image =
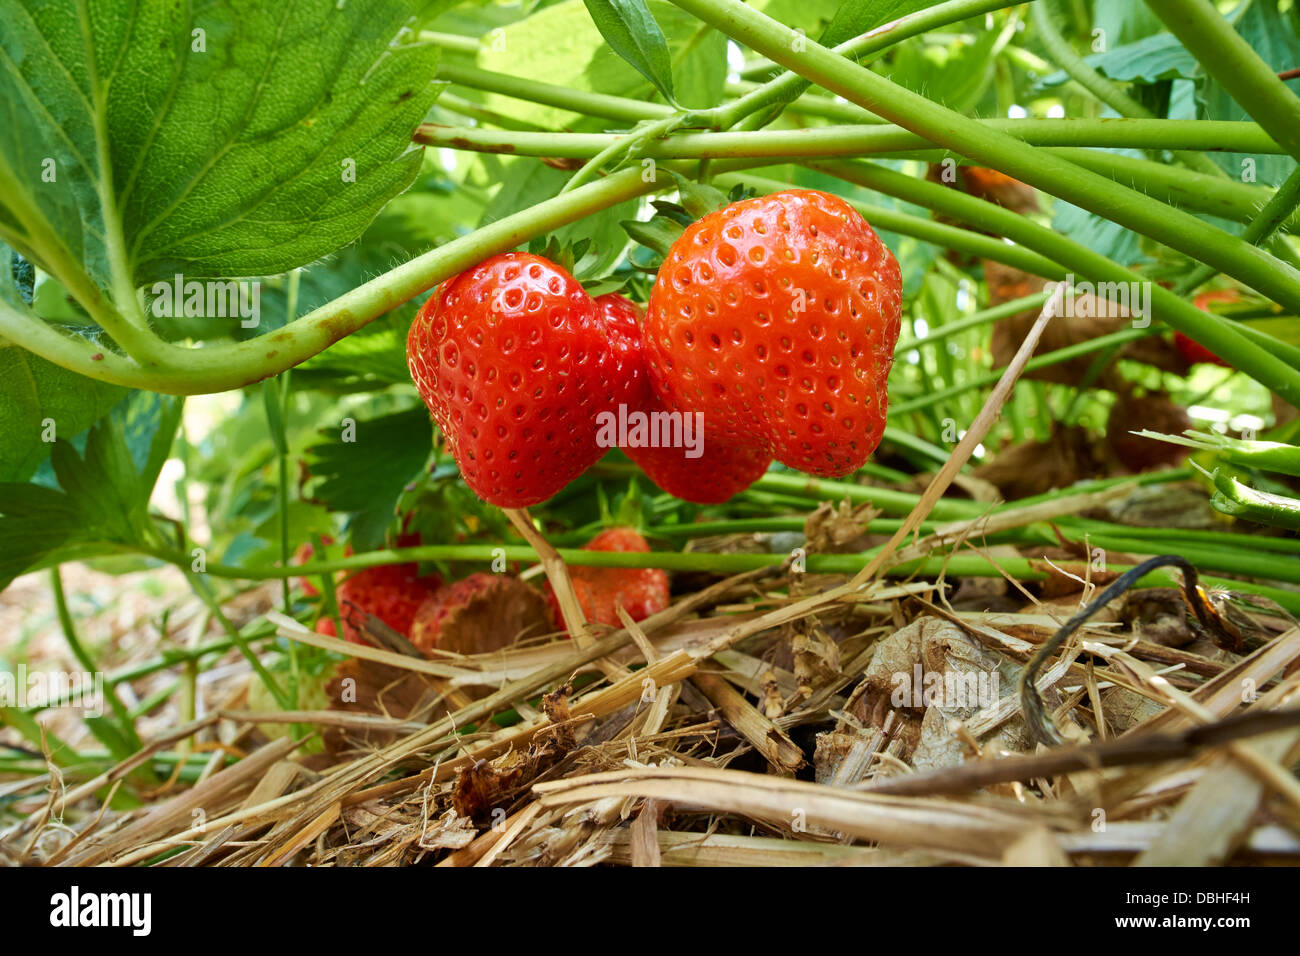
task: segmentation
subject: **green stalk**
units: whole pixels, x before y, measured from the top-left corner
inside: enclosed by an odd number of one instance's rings
[[[1275,196],[1277,192],[1265,186],[1251,185],[1224,178],[1204,175],[1190,170],[1128,156],[1082,148],[1067,147],[1051,149],[1054,153],[1125,185],[1131,186],[1159,200],[1239,222],[1251,221],[1260,211],[1260,206]],[[1286,221],[1291,229],[1300,228],[1300,216],[1290,216]]]
[[[963,331],[989,324],[1032,309],[1039,309],[1050,297],[1050,293],[1040,293],[1013,300],[976,312],[971,315],[931,330],[925,337],[901,340],[895,348],[895,357],[900,356],[909,351],[937,343]]]
[[[1146,329],[1126,329],[1052,351],[1033,356],[1025,365],[1026,372],[1071,360],[1118,344],[1122,345],[1155,333],[1159,329],[1154,327]],[[973,390],[996,384],[1004,374],[1004,370],[994,370],[971,380],[892,406],[890,412],[899,415],[925,408]]]
[[[1158,203],[1058,157],[1038,151],[1007,135],[987,128],[863,68],[808,40],[799,52],[794,32],[737,0],[671,0],[675,4],[772,59],[881,116],[941,144],[1216,267],[1288,307],[1300,311],[1300,272],[1189,214]],[[1173,296],[1154,294],[1171,324],[1256,378],[1288,401],[1300,404],[1300,374],[1225,324],[1203,321],[1204,314]],[[1110,271],[1122,268],[1092,252]],[[1235,354],[1229,357],[1214,344],[1220,342]]]
[[[1119,86],[1097,72],[1079,55],[1058,30],[1049,0],[1039,0],[1031,5],[1031,14],[1036,33],[1058,65],[1074,80],[1121,116],[1136,118],[1153,118],[1154,114],[1139,102],[1133,99]],[[1201,173],[1221,178],[1225,176],[1221,169],[1205,156],[1197,153],[1176,153],[1177,157],[1187,166]]]
[[[1135,273],[1086,247],[1024,217],[984,200],[866,163],[815,163],[810,166],[859,185],[938,210],[1006,237],[1075,271],[1080,277],[1099,282],[1133,283]],[[1154,284],[1150,285],[1150,302],[1153,313],[1178,331],[1182,331],[1292,403],[1300,403],[1300,372],[1240,330],[1236,324],[1202,311],[1175,294]]]
[[[1294,157],[1300,160],[1300,100],[1251,46],[1221,15],[1209,0],[1147,0],[1147,5],[1193,55],[1207,72],[1216,79],[1239,105]]]
[[[181,569],[195,594],[206,604],[216,620],[250,665],[253,670],[272,694],[281,708],[287,710],[294,709],[290,698],[264,666],[245,638],[226,617],[213,593],[202,576],[190,570],[190,560],[187,555],[177,554],[166,559]],[[278,573],[269,577],[285,577],[292,569],[281,567],[276,569]],[[222,577],[209,566],[205,573]]]
[[[1064,278],[1065,270],[1055,262],[1030,250],[973,231],[923,218],[893,209],[852,200],[848,200],[874,228],[887,230],[922,240],[943,248],[965,252],[971,255],[1000,262],[1032,274],[1054,279]],[[724,174],[716,177],[718,185],[725,189],[734,184],[746,185],[766,193],[789,189],[789,184],[748,174]]]
[[[111,687],[147,676],[180,664],[187,665],[213,654],[221,654],[236,646],[233,640],[226,638],[209,642],[194,648],[170,650],[140,663],[126,666],[104,676],[105,687]],[[275,638],[274,627],[265,621],[260,621],[253,627],[254,633],[244,636],[249,643]],[[65,696],[49,702],[49,707],[61,706],[68,700]],[[34,714],[44,711],[47,707],[30,707],[27,712]]]
[[[1147,548],[1160,543],[1168,551],[1189,543],[1211,547],[1220,547],[1254,552],[1263,551],[1281,554],[1300,554],[1300,538],[1206,530],[1158,527],[1118,526],[1087,518],[1068,517],[1056,520],[1058,526],[1081,537],[1085,533],[1093,537],[1097,535],[1128,535],[1141,540]]]
[[[687,126],[720,129],[732,127],[763,110],[769,111],[763,123],[777,115],[773,109],[800,95],[810,85],[795,73],[784,73],[763,84],[760,88],[732,102],[709,110],[681,112],[667,118],[643,124],[632,132],[628,142],[614,144],[599,152],[571,178],[562,191],[567,192],[597,176],[608,162],[638,157],[646,143]],[[880,52],[897,43],[934,27],[1007,6],[1006,0],[949,0],[932,8],[908,15],[861,36],[850,39],[835,47],[834,53],[857,58]]]
[[[26,193],[18,178],[0,155],[0,193],[24,231],[20,233],[0,220],[0,238],[61,282],[73,297],[114,341],[139,363],[153,365],[168,347],[146,325],[134,298],[116,304],[100,289],[66,247],[41,210],[27,201]],[[135,308],[136,323],[121,311],[125,307]]]
[[[59,566],[51,567],[51,591],[54,598],[56,610],[66,642],[74,657],[87,673],[98,673],[99,669],[80,639],[67,602]],[[127,755],[142,747],[132,718],[113,687],[105,684],[105,696],[118,721],[115,737],[121,740]],[[87,721],[87,726],[94,731],[97,722]],[[103,741],[107,746],[109,741]]]
[[[835,53],[865,63],[870,63],[873,56],[905,40],[940,27],[1015,5],[1004,0],[949,0],[901,17],[835,47]],[[758,89],[727,105],[719,126],[727,128],[767,108],[785,104],[799,96],[812,85],[799,71],[787,67],[789,71],[764,84]],[[778,58],[772,57],[774,61],[786,67]],[[812,43],[804,38],[799,38],[801,43]]]
[[[1152,117],[1150,111],[1133,99],[1117,85],[1096,71],[1074,49],[1062,35],[1057,26],[1049,0],[1038,0],[1030,5],[1032,21],[1037,37],[1047,49],[1050,56],[1065,73],[1099,100],[1109,106],[1122,116],[1135,117]]]
[[[1258,245],[1265,241],[1285,222],[1292,225],[1297,219],[1295,210],[1300,201],[1300,166],[1296,167],[1247,226],[1242,237],[1245,241]],[[1190,293],[1215,274],[1215,269],[1208,265],[1201,265],[1192,271],[1179,285],[1176,291],[1182,294]]]
[[[513,155],[586,159],[637,142],[639,155],[657,159],[688,159],[763,158],[792,161],[810,158],[894,154],[944,156],[932,140],[896,125],[842,125],[740,132],[683,132],[647,138],[641,133],[567,133],[515,131],[423,124],[412,138],[428,146]],[[1164,191],[1189,198],[1212,177],[1175,170],[1147,160],[1088,151],[1083,147],[1161,149],[1180,147],[1221,150],[1232,148],[1267,154],[1284,152],[1255,124],[1249,122],[1151,119],[969,119],[977,128],[1008,135],[1023,143],[1052,149],[1050,154],[1109,175],[1113,168],[1124,174],[1140,173]],[[1266,189],[1219,179],[1215,198],[1237,213],[1243,205],[1257,204]],[[1179,173],[1195,176],[1194,187],[1176,180]]]
[[[858,123],[875,124],[883,122],[878,117],[854,105],[811,93],[805,93],[787,105],[786,110],[800,115],[827,119],[842,123]],[[762,84],[741,80],[724,83],[724,92],[730,96],[739,97],[755,92]]]
[[[237,389],[264,380],[306,360],[335,342],[447,278],[495,254],[509,251],[524,242],[628,200],[669,186],[643,180],[640,169],[629,169],[479,228],[378,276],[279,330],[243,342],[198,348],[165,345],[165,361],[150,367],[61,332],[49,324],[29,318],[0,300],[0,335],[54,363],[100,381],[171,394],[199,394]]]
[[[629,98],[575,89],[495,72],[452,62],[444,58],[439,62],[438,77],[459,85],[587,115],[634,123],[649,119],[660,119],[674,114],[674,110],[666,105],[635,100]]]
[[[432,44],[451,51],[476,56],[479,51],[481,44],[478,38],[442,32],[423,30],[418,35],[418,40],[422,43]],[[440,61],[439,70],[441,74],[441,65]]]

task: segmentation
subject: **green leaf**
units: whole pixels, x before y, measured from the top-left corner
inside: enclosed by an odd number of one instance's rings
[[[685,107],[695,109],[707,109],[723,101],[728,70],[727,59],[727,37],[718,31],[702,25],[686,43],[674,66],[675,89],[678,103]]]
[[[0,221],[13,223],[17,240],[48,255],[50,242],[60,242],[102,288],[137,287],[181,273],[189,277],[250,276],[284,272],[337,249],[356,237],[384,204],[408,185],[420,169],[421,153],[408,139],[435,99],[436,47],[392,44],[409,19],[427,5],[419,0],[375,0],[366,4],[316,0],[285,5],[243,0],[194,5],[106,0],[89,11],[73,0],[34,4],[0,0],[0,204]]]
[[[832,47],[906,15],[933,5],[933,0],[847,0],[839,8],[831,22],[819,39],[820,45]]]
[[[624,220],[622,226],[633,240],[657,253],[661,260],[666,257],[672,245],[681,235],[684,230],[679,224],[663,216],[656,216],[651,221]]]
[[[149,498],[179,422],[181,399],[137,391],[94,424],[86,438],[84,452],[79,454],[72,442],[62,438],[52,445],[51,462],[59,489],[38,483],[0,482],[0,591],[19,574],[58,563],[139,549],[144,543]]]
[[[1153,35],[1085,57],[1085,61],[1102,74],[1116,81],[1150,84],[1165,80],[1187,79],[1196,75],[1198,64],[1190,52],[1186,50],[1175,36],[1166,32]],[[1053,87],[1067,82],[1068,76],[1062,71],[1057,71],[1039,82],[1041,88]]]
[[[1134,3],[1130,0],[1095,0],[1093,6],[1094,28],[1102,31],[1100,36],[1108,49],[1134,42],[1150,35],[1165,32],[1164,23],[1143,3]]]
[[[713,186],[693,180],[674,172],[674,179],[678,186],[680,204],[695,221],[729,204],[728,196]]]
[[[1293,5],[1285,14],[1280,12],[1276,0],[1258,0],[1250,4],[1235,25],[1237,31],[1272,69],[1279,72],[1291,69],[1300,64],[1300,11]],[[1292,157],[1280,155],[1258,155],[1221,151],[1207,154],[1234,179],[1279,187],[1297,164]],[[1217,120],[1250,120],[1250,116],[1213,77],[1206,77],[1197,92],[1201,107],[1199,117]],[[1296,88],[1293,83],[1288,85],[1294,92]]]
[[[342,429],[322,433],[322,441],[308,449],[308,466],[314,479],[309,492],[311,498],[335,511],[351,512],[353,524],[381,532],[391,520],[405,487],[422,473],[432,451],[432,425],[427,410],[421,405],[411,409],[371,419],[358,420]],[[353,542],[361,550],[375,541]]]
[[[611,49],[581,0],[563,0],[539,9],[515,23],[489,31],[482,39],[477,63],[486,69],[572,88],[638,98],[655,97],[655,85]],[[726,46],[708,38],[710,28],[665,0],[644,0],[665,38],[674,76],[702,46],[718,51]],[[572,112],[492,94],[485,99],[485,106],[496,113],[546,128],[600,130],[609,124],[605,121],[589,120]],[[698,96],[700,77],[691,75],[690,95]],[[725,79],[725,55],[713,67]],[[718,75],[711,72],[704,82],[716,84]],[[689,105],[711,105],[715,102],[699,103],[682,98]]]
[[[843,4],[838,0],[757,0],[752,5],[767,16],[778,21],[792,29],[801,30],[810,36],[825,38],[824,30],[843,7],[854,5],[853,0]]]
[[[55,365],[18,347],[7,344],[0,345],[0,445],[0,481],[23,481],[30,477],[49,455],[52,445],[49,438],[72,437],[88,428],[128,393],[126,389],[95,381]]]
[[[654,85],[669,103],[674,101],[671,59],[664,34],[643,0],[583,0],[593,20],[610,47]]]

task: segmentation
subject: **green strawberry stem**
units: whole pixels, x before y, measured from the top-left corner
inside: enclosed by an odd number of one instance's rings
[[[1300,202],[1300,166],[1296,167],[1261,209],[1250,220],[1242,235],[1244,241],[1259,245],[1269,239],[1283,223],[1290,227],[1297,218],[1295,211]],[[1175,291],[1181,294],[1189,293],[1211,278],[1215,273],[1214,267],[1209,265],[1199,265],[1180,282]],[[1284,248],[1291,248],[1282,243],[1278,243]]]
[[[168,650],[159,655],[105,674],[104,683],[106,688],[133,681],[180,664],[189,664],[210,656],[215,659],[237,645],[228,637],[207,642],[193,648]],[[250,644],[275,639],[275,626],[264,620],[259,620],[249,629],[251,633],[245,634],[244,639]],[[60,707],[71,699],[69,694],[61,694],[51,698],[45,706],[33,706],[26,709],[30,713],[35,714],[47,709]]]
[[[868,163],[810,163],[813,168],[911,202],[917,202],[958,219],[975,224],[1021,244],[1075,272],[1079,278],[1098,282],[1131,283],[1137,273],[1069,238],[1016,213],[986,201],[934,183],[926,182]],[[1300,400],[1300,371],[1279,356],[1272,339],[1266,346],[1227,319],[1201,310],[1170,291],[1153,284],[1149,299],[1155,316],[1204,345],[1287,400]],[[1232,237],[1233,244],[1249,245]]]
[[[930,101],[806,39],[737,0],[671,0],[675,4],[732,37],[837,94],[929,139],[1212,265],[1289,308],[1300,309],[1300,272],[1227,233],[1057,157],[1043,152]],[[1300,373],[1232,328],[1158,287],[1152,294],[1162,318],[1292,403],[1300,404]],[[1061,237],[1071,259],[1091,263],[1087,271],[1109,281],[1131,281],[1132,273],[1088,249]]]
[[[287,573],[318,573],[415,560],[492,562],[495,548],[501,548],[507,561],[538,562],[538,552],[526,545],[482,545],[427,546],[373,552],[341,559],[304,565],[300,568],[208,566],[208,573],[220,577],[253,579],[278,578]],[[674,571],[728,574],[779,565],[790,558],[787,554],[766,554],[690,552],[597,552],[567,548],[556,550],[560,558],[569,565],[636,568],[656,567]],[[990,559],[979,553],[963,552],[955,554],[939,554],[887,568],[888,576],[1002,577],[1007,574],[1020,581],[1040,580],[1048,576],[1027,558]],[[861,554],[808,554],[805,567],[808,573],[854,574],[870,560],[872,552]],[[1242,581],[1204,577],[1205,581],[1215,586],[1266,596],[1289,610],[1300,613],[1300,593]],[[1142,580],[1143,586],[1175,586],[1172,576],[1156,573]],[[1176,549],[1194,561],[1200,556],[1225,564],[1211,548],[1194,556],[1180,545]],[[188,562],[188,557],[156,552],[154,556],[170,562]],[[1123,570],[1127,565],[1112,565],[1108,570]],[[1277,578],[1275,559],[1270,577]]]
[[[1243,37],[1228,23],[1209,0],[1147,0],[1147,5],[1210,75],[1281,145],[1295,158],[1300,159],[1300,98],[1295,95]]]
[[[583,114],[634,123],[662,118],[675,112],[672,108],[665,105],[555,85],[456,63],[443,57],[438,66],[438,77],[458,85]],[[421,34],[422,40],[429,34]]]
[[[1069,361],[1082,356],[1134,341],[1162,331],[1157,325],[1146,329],[1126,329],[1034,356],[1026,363],[1025,370],[1030,371]],[[924,409],[968,392],[994,384],[1001,378],[1002,371],[995,370],[950,387],[930,392],[915,399],[894,404],[891,408],[892,414],[903,414]]]
[[[51,591],[64,637],[75,659],[87,672],[94,673],[99,669],[78,635],[62,583],[60,567],[51,568]],[[108,702],[116,717],[115,737],[127,745],[128,753],[139,749],[142,745],[133,720],[113,687],[106,687],[105,692]],[[93,732],[99,725],[98,721],[95,726],[88,725]]]
[[[1014,5],[1003,0],[950,0],[911,13],[836,46],[835,53],[865,62],[896,44],[925,32]],[[771,107],[789,103],[812,85],[802,74],[790,70],[771,80],[732,103],[722,107],[721,128],[728,128]],[[774,111],[767,116],[769,120],[775,117]]]
[[[177,395],[200,394],[235,389],[264,380],[297,365],[392,309],[484,259],[509,250],[533,238],[633,198],[672,186],[642,177],[641,169],[629,169],[486,225],[388,271],[276,331],[242,342],[194,349],[159,342],[154,360],[139,361],[92,344],[88,340],[69,337],[48,323],[30,318],[0,300],[0,335],[55,363],[99,381]]]
[[[1126,180],[1134,169],[1155,177],[1163,169],[1162,186],[1173,187],[1188,170],[1173,170],[1161,163],[1107,153],[1078,153],[1082,148],[1174,148],[1247,150],[1260,154],[1281,154],[1285,151],[1252,122],[1150,119],[995,119],[969,120],[979,128],[1004,133],[1030,145],[1051,148],[1059,158],[1087,157],[1102,170],[1111,166],[1123,171]],[[865,127],[859,124],[745,132],[713,132],[687,131],[644,141],[639,154],[657,159],[765,158],[789,162],[801,158],[894,154],[943,156],[942,145],[892,123]],[[636,133],[583,133],[510,131],[426,123],[417,130],[415,141],[436,147],[525,156],[586,159],[637,140]],[[1229,198],[1234,209],[1248,197],[1256,201],[1270,189],[1219,179],[1220,197]],[[1192,182],[1199,188],[1216,178],[1197,172]]]
[[[1026,311],[1040,309],[1049,297],[1049,293],[1039,293],[1009,301],[973,313],[963,318],[932,329],[923,337],[900,340],[895,350],[896,357],[909,351],[939,343],[954,335],[967,330],[983,326]]]
[[[1040,0],[1030,6],[1032,21],[1036,33],[1051,57],[1073,80],[1121,116],[1136,118],[1152,118],[1154,114],[1127,94],[1121,87],[1095,70],[1070,44],[1062,35],[1057,26],[1051,0]],[[1174,154],[1184,166],[1204,174],[1221,179],[1225,177],[1224,171],[1205,155],[1195,152]]]

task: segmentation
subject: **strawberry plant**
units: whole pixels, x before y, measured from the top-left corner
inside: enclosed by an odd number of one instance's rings
[[[1300,425],[1300,7],[1286,0],[1078,0],[531,0],[169,4],[0,0],[0,620],[15,622],[0,649],[0,844],[18,861],[161,862],[174,854],[233,863],[560,862],[623,858],[627,812],[647,813],[634,853],[718,832],[760,858],[768,839],[800,840],[818,860],[892,837],[835,804],[806,835],[752,796],[770,785],[850,788],[907,767],[919,777],[980,754],[1022,754],[1073,734],[1088,758],[1001,778],[1050,803],[1076,791],[1071,773],[1170,749],[1106,750],[1118,733],[1166,732],[1194,712],[1216,747],[1247,731],[1255,702],[1211,693],[1222,674],[1262,688],[1296,666],[1286,636],[1300,605],[1294,454]],[[267,752],[308,768],[231,844],[210,845],[163,812],[131,842],[34,841],[37,795],[80,824],[156,801]],[[994,710],[892,705],[886,663],[921,675],[950,661],[1031,682]],[[91,716],[6,697],[4,676],[30,664],[101,675],[104,706]],[[672,786],[593,796],[580,828],[559,811],[566,779],[588,771],[685,767]],[[1125,640],[1080,639],[1050,668],[1028,645],[1056,654],[1091,615],[1101,585]],[[1161,862],[1226,862],[1265,807],[1260,795],[1220,854],[1144,845]],[[381,851],[368,826],[420,804],[419,840]],[[905,847],[970,861],[985,850],[920,827]],[[1259,760],[1294,784],[1294,747]],[[26,787],[54,769],[76,800]],[[499,847],[486,835],[495,810],[513,821]],[[1051,709],[1032,680],[1061,682]]]

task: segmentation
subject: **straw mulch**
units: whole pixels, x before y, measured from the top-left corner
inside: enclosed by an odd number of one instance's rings
[[[48,800],[5,838],[6,855],[29,862],[78,865],[656,865],[1208,863],[1300,860],[1300,785],[1288,769],[1300,762],[1300,729],[1291,718],[1300,681],[1300,630],[1279,616],[1252,615],[1257,651],[1243,655],[1220,650],[1197,630],[1177,591],[1134,591],[1092,619],[1037,681],[1055,725],[1070,743],[1048,749],[1032,745],[1015,683],[1023,665],[1085,594],[1006,613],[961,611],[928,582],[872,583],[860,591],[788,570],[727,578],[653,617],[592,642],[557,639],[478,655],[426,657],[342,644],[359,656],[339,672],[358,681],[355,707],[291,714],[223,710],[174,731],[107,775],[66,790],[53,781]],[[212,737],[216,728],[244,757],[136,812],[105,812],[92,797],[166,746]],[[310,723],[327,738],[328,750],[311,758],[264,732],[272,721]],[[337,650],[340,643],[277,617],[283,636]],[[485,719],[513,708],[519,720],[506,728]]]
[[[9,800],[46,798],[0,840],[0,856],[16,862],[83,865],[497,865],[1133,864],[1154,865],[1300,861],[1300,707],[1300,629],[1286,613],[1211,597],[1225,618],[1213,627],[1197,588],[1130,591],[1116,596],[1057,648],[1063,623],[1115,578],[1085,562],[1044,562],[1052,576],[1032,592],[1018,581],[887,581],[887,567],[949,545],[976,546],[983,533],[1093,508],[1108,496],[1068,496],[914,539],[914,534],[991,426],[1049,319],[1055,299],[1044,309],[982,411],[901,528],[851,580],[806,576],[794,563],[706,584],[658,614],[613,633],[594,634],[577,612],[565,568],[522,512],[508,516],[542,558],[573,638],[500,644],[505,634],[486,635],[491,652],[425,656],[371,619],[373,647],[342,643],[269,612],[283,637],[348,654],[331,687],[332,709],[293,713],[252,712],[233,703],[154,740],[142,753],[97,778],[66,788],[56,773],[8,790]],[[164,787],[144,810],[117,813],[95,799],[164,748],[219,749],[197,784]],[[273,738],[275,722],[311,725],[326,743],[324,752],[305,758],[293,738]],[[849,535],[823,534],[824,548],[858,534],[871,515],[846,509],[815,519],[857,523]],[[1016,685],[1045,641],[1050,652],[1027,698]]]

